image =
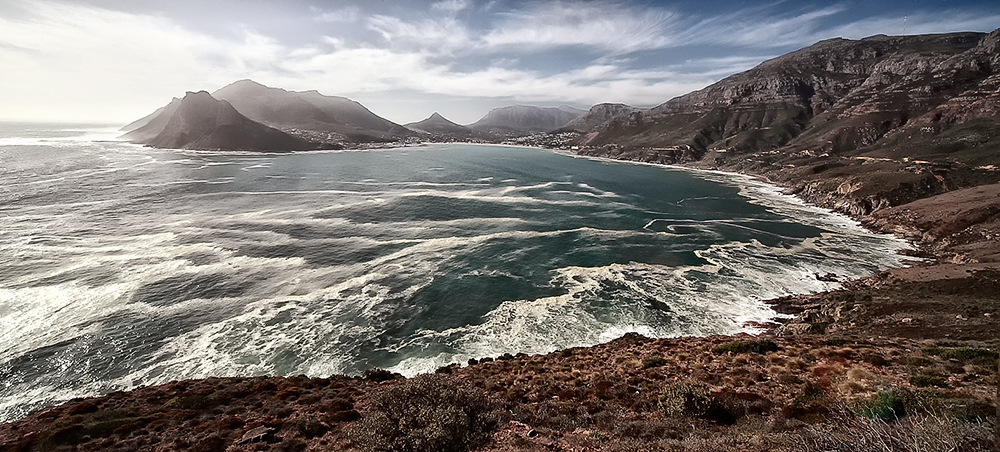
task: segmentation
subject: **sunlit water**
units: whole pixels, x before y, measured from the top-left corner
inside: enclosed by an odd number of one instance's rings
[[[753,330],[746,323],[774,318],[761,299],[836,287],[815,277],[816,273],[855,278],[902,263],[895,251],[906,244],[890,237],[870,234],[845,218],[813,208],[747,177],[577,158],[537,149],[455,144],[370,151],[285,154],[218,154],[150,149],[96,138],[115,136],[114,131],[7,124],[0,135],[0,422],[62,400],[179,379],[214,376],[355,374],[376,366],[410,375],[474,357],[543,352],[607,341],[633,331],[656,337],[721,334]]]

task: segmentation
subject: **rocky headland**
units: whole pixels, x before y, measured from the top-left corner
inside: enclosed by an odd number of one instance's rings
[[[252,120],[241,114],[229,102],[218,100],[205,91],[187,93],[182,99],[176,99],[153,114],[132,124],[138,127],[127,132],[124,136],[134,142],[162,148],[239,151],[291,151],[317,149],[318,145]]]
[[[539,355],[503,355],[442,367],[436,373],[408,379],[374,368],[361,376],[220,378],[182,381],[64,403],[0,426],[0,450],[384,451],[388,450],[845,451],[1000,450],[998,423],[998,354],[1000,321],[1000,30],[992,32],[823,41],[649,110],[607,106],[566,120],[578,137],[573,144],[585,155],[733,171],[761,176],[812,202],[850,215],[874,230],[906,236],[916,245],[914,265],[843,283],[842,290],[770,300],[776,311],[788,315],[758,336],[652,339],[630,334],[609,343]]]

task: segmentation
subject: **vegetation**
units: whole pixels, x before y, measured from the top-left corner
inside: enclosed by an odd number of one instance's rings
[[[769,352],[773,352],[779,350],[778,344],[770,340],[745,340],[743,341],[736,341],[726,344],[718,346],[712,349],[713,352],[719,354],[731,352],[732,353],[752,353],[765,354]]]
[[[353,438],[358,447],[365,451],[376,452],[388,451],[403,452],[453,452],[465,451],[486,441],[499,422],[498,414],[486,395],[480,391],[439,375],[423,375],[388,388],[373,397],[368,412],[353,430]]]

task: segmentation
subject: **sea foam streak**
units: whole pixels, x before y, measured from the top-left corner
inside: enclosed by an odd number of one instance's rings
[[[53,143],[36,134],[28,146],[9,130],[0,146],[6,184],[0,194],[0,356],[0,422],[62,400],[190,377],[355,373],[377,366],[411,375],[470,358],[512,353],[538,353],[607,341],[631,331],[658,337],[752,332],[746,321],[766,321],[775,315],[761,299],[837,287],[814,274],[857,277],[900,264],[901,240],[870,234],[848,219],[804,204],[750,178],[572,158],[537,149],[452,145],[369,152],[314,152],[286,155],[218,154],[149,149],[121,143],[66,138]]]

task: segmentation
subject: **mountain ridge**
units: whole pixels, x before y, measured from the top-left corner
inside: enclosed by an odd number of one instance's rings
[[[1000,164],[996,151],[1000,146],[1000,76],[996,53],[999,30],[989,33],[958,33],[894,37],[879,35],[859,40],[830,39],[764,62],[750,70],[733,75],[707,87],[669,100],[651,109],[616,117],[584,132],[576,142],[587,155],[728,170],[762,176],[819,205],[859,217],[872,212],[963,187],[1000,182],[999,174],[981,169]]]

